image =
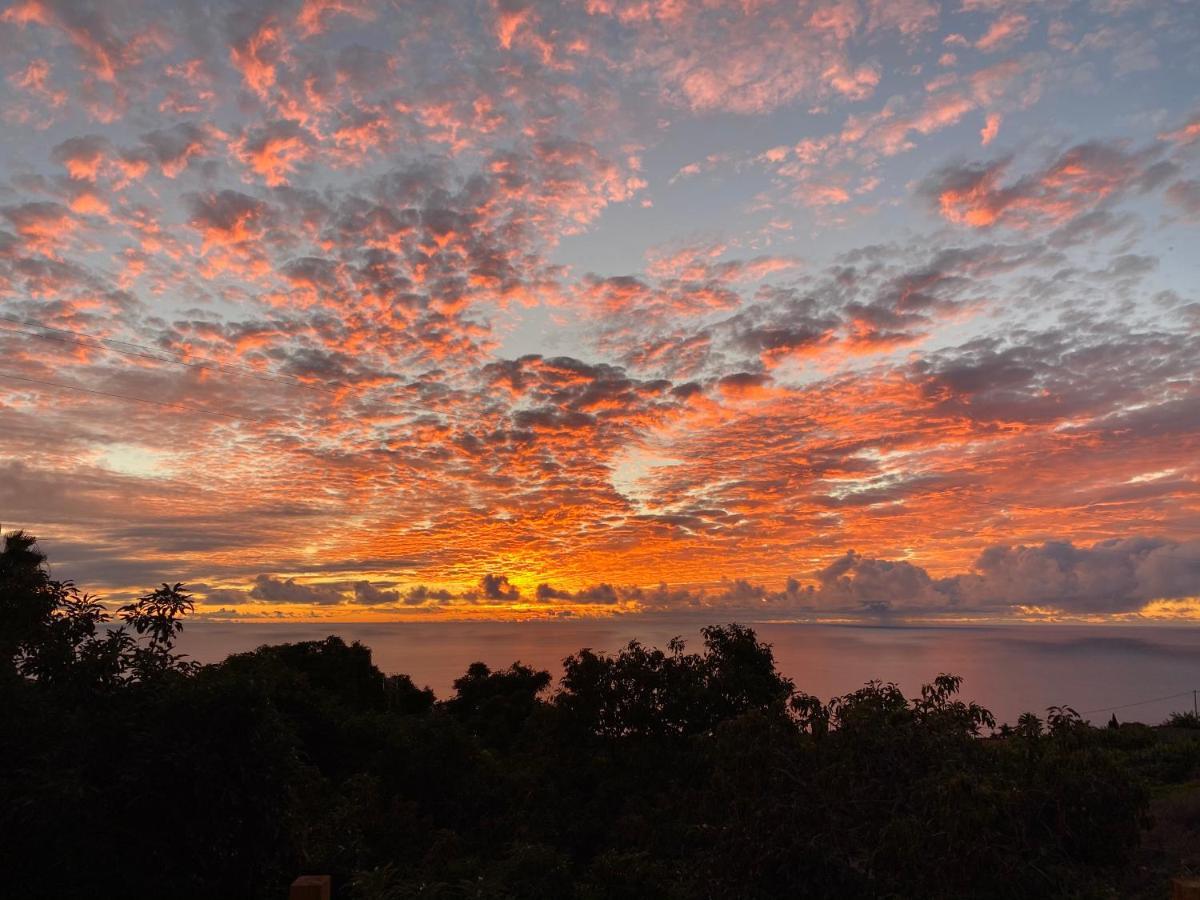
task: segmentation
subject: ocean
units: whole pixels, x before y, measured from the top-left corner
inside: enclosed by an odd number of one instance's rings
[[[1013,722],[1024,710],[1043,715],[1049,705],[1070,705],[1094,722],[1107,721],[1113,706],[1119,720],[1158,723],[1174,710],[1192,710],[1192,691],[1200,688],[1200,628],[1188,626],[1030,624],[925,626],[751,623],[761,639],[773,645],[778,669],[805,691],[825,699],[857,689],[871,679],[896,682],[910,697],[939,672],[963,676],[963,696],[990,708],[999,722]],[[647,617],[567,621],[371,623],[187,623],[177,649],[205,663],[264,644],[318,639],[333,634],[369,645],[376,664],[387,673],[408,673],[418,685],[431,687],[440,699],[452,695],[452,683],[475,660],[496,668],[518,661],[561,675],[561,659],[582,647],[615,652],[632,638],[663,648],[671,637],[681,635],[693,651],[702,647],[698,621]]]

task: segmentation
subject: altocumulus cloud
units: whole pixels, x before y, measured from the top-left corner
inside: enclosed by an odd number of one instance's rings
[[[439,3],[21,0],[0,11],[5,93],[0,213],[0,367],[17,377],[0,383],[0,503],[5,525],[38,533],[62,573],[121,601],[159,579],[209,585],[208,602],[291,616],[294,607],[368,615],[582,611],[768,609],[868,614],[1033,607],[1125,613],[1153,599],[1193,596],[1200,470],[1200,319],[1194,283],[1168,254],[1190,245],[1200,210],[1200,114],[1176,82],[1195,54],[1189,4],[726,0]],[[1085,110],[1094,95],[1111,101],[1102,134]],[[1060,126],[1053,144],[1027,140],[1048,117]],[[746,141],[729,147],[730,116],[745,124]],[[998,510],[1023,510],[997,531]]]

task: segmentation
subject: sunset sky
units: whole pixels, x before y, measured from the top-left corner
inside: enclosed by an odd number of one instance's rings
[[[0,12],[0,524],[38,534],[57,574],[114,600],[166,580],[192,584],[201,617],[367,619],[548,616],[715,609],[778,618],[1200,618],[1200,5],[1193,0],[798,0],[582,0],[572,3],[316,0],[253,3],[20,0]]]

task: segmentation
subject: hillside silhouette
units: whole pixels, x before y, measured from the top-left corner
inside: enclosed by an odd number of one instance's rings
[[[564,660],[562,680],[516,662],[501,670],[474,662],[446,699],[373,665],[369,648],[337,638],[269,646],[202,667],[176,653],[173,644],[193,606],[185,586],[164,584],[111,616],[97,599],[51,575],[32,535],[7,534],[0,555],[0,690],[6,726],[0,730],[0,825],[6,897],[273,898],[303,871],[333,874],[336,898],[894,898],[1163,896],[1167,877],[1200,864],[1200,722],[1179,714],[1167,729],[1117,723],[1095,729],[1066,707],[999,727],[987,710],[962,698],[960,678],[939,674],[912,699],[885,681],[827,701],[808,695],[776,671],[772,650],[749,628],[733,624],[705,628],[698,653],[676,638],[663,650],[632,643],[613,655],[584,648]]]

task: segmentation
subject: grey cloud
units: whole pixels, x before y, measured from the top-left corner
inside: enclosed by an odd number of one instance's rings
[[[249,595],[252,599],[272,603],[307,603],[325,605],[340,603],[344,598],[340,591],[330,585],[312,585],[300,583],[293,578],[284,580],[272,575],[260,574],[255,579]]]
[[[1145,397],[1173,379],[1190,379],[1194,371],[1194,360],[1200,349],[1196,336],[1178,333],[1117,329],[1107,324],[1103,326],[1012,335],[1011,342],[984,338],[931,354],[910,366],[910,377],[938,411],[963,415],[979,422],[1006,421],[1038,422],[1089,415],[1104,415],[1124,404],[1141,407],[1127,415],[1153,414],[1162,402],[1146,406]],[[1141,267],[1139,256],[1123,262],[1122,267]]]
[[[1200,179],[1189,179],[1175,182],[1166,190],[1166,196],[1169,201],[1190,217],[1200,218]]]
[[[586,604],[613,605],[618,603],[622,599],[620,591],[615,587],[606,583],[594,585],[573,593],[569,591],[558,589],[544,583],[538,585],[536,595],[538,602],[547,602],[551,600],[558,600]]]
[[[951,588],[970,605],[1013,605],[1044,606],[1076,612],[1127,612],[1136,610],[1152,600],[1200,596],[1200,540],[1179,543],[1160,538],[1137,537],[1100,542],[1086,549],[1065,541],[1048,541],[1039,546],[996,546],[984,551],[976,563],[974,573],[957,577]]]
[[[186,164],[190,156],[206,152],[209,148],[209,136],[206,130],[192,123],[184,122],[168,128],[159,129],[143,134],[140,140],[150,148],[159,164],[166,167],[172,167]]]
[[[875,611],[889,610],[902,607],[924,607],[945,605],[947,600],[924,569],[905,561],[894,561],[865,557],[852,550],[817,573],[817,585],[811,589],[811,596],[818,606]]]
[[[509,601],[518,599],[520,595],[519,589],[514,585],[510,584],[506,575],[489,573],[482,576],[480,580],[480,589],[484,598],[493,601]]]
[[[103,136],[91,134],[68,138],[51,148],[51,157],[54,161],[64,165],[74,161],[86,161],[99,160],[113,150],[111,142]]]
[[[266,203],[240,192],[228,189],[212,194],[189,194],[185,196],[191,215],[191,223],[194,227],[232,233],[240,222],[247,221],[257,222],[267,218],[270,210]]]
[[[407,590],[403,596],[403,604],[408,605],[420,605],[432,600],[441,603],[445,603],[457,598],[452,592],[444,589],[433,589],[423,585],[417,585]]]
[[[1180,542],[1154,537],[1133,537],[1102,541],[1087,547],[1064,541],[1047,541],[1040,545],[995,545],[982,552],[970,571],[937,579],[913,562],[868,557],[852,550],[802,580],[789,579],[783,590],[774,590],[740,579],[711,590],[661,586],[653,589],[616,588],[617,596],[651,610],[723,609],[796,614],[914,615],[1009,613],[1020,607],[1040,607],[1070,614],[1135,612],[1151,601],[1200,597],[1200,539]],[[550,589],[545,594],[566,598],[572,595]]]
[[[366,605],[382,605],[395,603],[399,601],[400,595],[398,591],[381,589],[368,581],[363,580],[354,582],[353,589],[355,603]]]
[[[1010,610],[1016,607],[1042,607],[1069,613],[1132,613],[1154,600],[1168,600],[1200,596],[1200,540],[1177,542],[1163,538],[1133,537],[1099,542],[1087,548],[1067,541],[1047,541],[1040,545],[995,545],[983,551],[969,572],[934,580],[923,568],[905,561],[874,559],[852,551],[815,574],[816,583],[804,589],[816,607],[866,611]]]

